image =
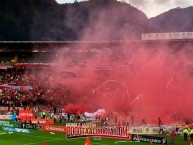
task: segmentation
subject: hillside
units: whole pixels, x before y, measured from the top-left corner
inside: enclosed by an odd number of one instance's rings
[[[61,5],[56,3],[55,0],[21,0],[17,1],[9,0],[0,0],[1,4],[0,6],[1,10],[0,17],[1,20],[0,25],[0,40],[10,40],[14,41],[19,40],[82,40],[108,40],[131,39],[135,39],[140,38],[140,35],[144,30],[147,25],[147,17],[142,12],[128,4],[115,1],[116,0],[90,0],[90,1],[71,4],[65,4]]]
[[[193,31],[193,7],[182,9],[174,9],[148,20],[147,16],[142,12],[129,4],[112,0],[92,0],[81,2],[76,2],[72,4],[59,4],[54,0],[20,0],[16,1],[12,0],[0,0],[0,7],[1,11],[0,16],[0,41],[57,41],[80,40],[108,41],[109,40],[133,40],[140,39],[142,33],[157,32],[182,31]]]
[[[193,31],[193,14],[193,7],[189,7],[187,8],[178,8],[172,9],[167,12],[163,13],[160,15],[156,17],[149,19],[149,29],[146,31],[155,32],[182,32]]]

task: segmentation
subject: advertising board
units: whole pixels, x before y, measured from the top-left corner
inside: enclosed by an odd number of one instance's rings
[[[16,119],[16,115],[0,115],[0,120],[15,120]]]
[[[28,134],[32,133],[31,130],[28,129],[18,128],[4,127],[1,128],[5,131],[14,132],[26,133]]]
[[[16,122],[11,120],[0,120],[0,126],[14,127],[16,127]]]
[[[54,120],[52,119],[44,119],[38,118],[36,119],[31,119],[32,124],[54,124]]]
[[[59,133],[66,133],[66,127],[65,126],[61,126],[51,125],[42,124],[42,131],[56,132]]]
[[[163,144],[167,144],[167,138],[165,137],[152,136],[142,135],[133,134],[132,137],[132,141],[146,142],[150,143]]]
[[[129,133],[134,134],[159,134],[159,129],[161,128],[157,127],[146,127],[140,126],[142,127],[132,127],[129,131]]]

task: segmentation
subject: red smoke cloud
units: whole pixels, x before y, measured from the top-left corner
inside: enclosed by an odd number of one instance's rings
[[[191,114],[193,101],[192,97],[193,93],[193,80],[191,76],[192,62],[191,55],[184,50],[186,49],[177,50],[168,47],[166,44],[162,46],[154,48],[151,46],[134,46],[129,44],[129,45],[119,45],[114,48],[97,48],[98,51],[92,52],[73,52],[68,58],[68,63],[65,63],[64,54],[60,55],[60,62],[57,68],[54,67],[55,76],[54,77],[54,82],[59,82],[72,90],[71,103],[76,104],[83,104],[87,107],[88,111],[94,111],[99,108],[103,108],[110,112],[114,111],[125,112],[130,115],[134,115],[136,120],[140,120],[146,118],[147,122],[156,122],[159,116],[165,124],[174,121],[178,121],[193,120],[193,118]],[[64,76],[66,71],[72,72],[71,76]],[[82,51],[87,49],[85,49],[81,46]]]

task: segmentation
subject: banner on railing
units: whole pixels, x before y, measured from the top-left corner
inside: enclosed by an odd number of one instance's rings
[[[42,124],[42,131],[56,132],[59,133],[66,133],[66,127],[65,126],[61,126],[51,125]]]
[[[28,120],[26,119],[31,120],[29,119],[33,118],[33,114],[32,110],[19,110],[19,118],[22,120]]]
[[[107,138],[113,138],[125,140],[132,140],[132,134],[128,133],[128,128],[124,126],[117,126],[109,127],[111,126],[105,127],[98,127],[96,128],[84,127],[77,125],[78,126],[73,126],[69,125],[71,126],[66,126],[67,139],[68,138],[77,138],[82,137],[95,136],[99,136]]]

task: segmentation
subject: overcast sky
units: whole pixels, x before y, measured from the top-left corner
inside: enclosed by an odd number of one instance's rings
[[[124,1],[129,3],[135,7],[136,7],[140,10],[144,12],[149,18],[152,17],[156,16],[160,14],[173,8],[179,7],[183,8],[191,6],[193,6],[193,0],[124,0]],[[55,0],[59,3],[72,3],[76,0]],[[82,0],[77,0],[80,1],[84,1]]]

